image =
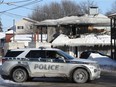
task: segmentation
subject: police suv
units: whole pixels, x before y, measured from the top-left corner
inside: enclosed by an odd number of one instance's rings
[[[30,78],[37,77],[64,77],[68,78],[72,81],[76,82],[77,83],[84,83],[88,81],[89,80],[93,80],[99,78],[100,78],[100,68],[98,64],[94,61],[87,60],[85,59],[81,59],[75,58],[71,56],[65,52],[59,49],[53,48],[46,48],[40,47],[42,48],[31,48],[21,49],[9,50],[6,54],[4,58],[2,59],[1,74],[1,75],[3,79],[7,79],[12,80],[16,82],[23,82],[29,80]]]

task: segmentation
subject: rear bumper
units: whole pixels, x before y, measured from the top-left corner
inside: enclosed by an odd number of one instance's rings
[[[4,70],[2,66],[0,66],[0,75],[3,75],[8,76],[9,75],[7,71],[5,69]]]

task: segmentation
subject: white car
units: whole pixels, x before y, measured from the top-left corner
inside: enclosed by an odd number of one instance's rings
[[[100,73],[101,73],[99,65],[94,61],[83,59],[78,59],[71,56],[65,52],[59,49],[51,48],[46,48],[40,47],[42,48],[31,48],[21,49],[11,50],[7,52],[5,56],[2,60],[2,64],[3,63],[1,67],[1,75],[3,79],[8,79],[12,80],[16,82],[22,82],[26,81],[30,78],[37,77],[66,77],[73,81],[77,83],[84,83],[88,81],[89,80],[93,80],[99,78],[100,78]]]

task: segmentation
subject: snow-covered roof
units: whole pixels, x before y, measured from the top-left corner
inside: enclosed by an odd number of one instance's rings
[[[100,14],[93,16],[85,15],[87,16],[82,16],[79,18],[80,22],[81,23],[85,23],[98,24],[108,24],[109,25],[110,24],[110,20],[107,16]]]
[[[53,46],[62,46],[66,45],[66,42],[67,44],[69,40],[68,36],[62,34],[58,36],[52,43]]]
[[[109,26],[110,22],[110,19],[106,16],[102,14],[99,14],[94,16],[86,15],[80,17],[76,16],[67,16],[62,18],[56,19],[50,19],[52,20],[48,19],[50,20],[45,20],[38,23],[35,25],[42,25],[40,26],[45,25],[60,25],[58,24],[62,25],[73,24],[108,24]]]
[[[46,26],[54,26],[58,24],[58,22],[56,20],[52,19],[50,20],[45,20],[40,22],[34,25]]]
[[[110,14],[109,17],[116,17],[116,13],[112,13],[114,14]]]
[[[92,34],[83,36],[79,38],[69,39],[68,36],[62,34],[59,36],[52,42],[53,46],[62,46],[66,45],[71,46],[88,46],[101,45],[110,45],[110,36],[108,35],[97,35],[97,36]]]
[[[60,24],[74,24],[79,23],[79,17],[77,16],[68,16],[55,20]]]
[[[6,38],[5,37],[5,33],[4,32],[0,32],[0,39]]]
[[[67,45],[72,46],[88,46],[101,45],[110,45],[110,36],[105,38],[93,35],[87,35],[87,36],[79,38],[74,39],[70,39],[70,40],[67,44]]]
[[[102,14],[99,14],[94,16],[97,18],[108,18],[108,17]]]
[[[23,18],[23,20],[25,20],[35,23],[37,23],[40,22],[29,18]]]
[[[12,30],[8,30],[10,31],[6,31],[6,34],[13,34],[14,31]]]

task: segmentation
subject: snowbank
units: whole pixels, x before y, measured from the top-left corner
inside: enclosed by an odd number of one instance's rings
[[[11,83],[16,83],[10,80],[5,80],[1,78],[1,75],[0,78],[0,84]]]

